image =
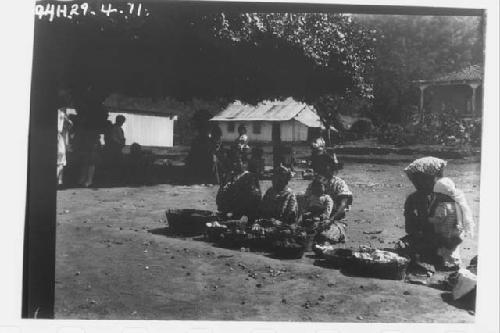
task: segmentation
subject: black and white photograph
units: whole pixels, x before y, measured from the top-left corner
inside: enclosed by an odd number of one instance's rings
[[[420,7],[281,3],[152,1],[43,1],[33,4],[34,31],[26,219],[24,250],[23,318],[352,323],[475,323],[479,257],[479,228],[490,221],[479,215],[482,181],[481,162],[484,105],[487,11],[483,8]]]

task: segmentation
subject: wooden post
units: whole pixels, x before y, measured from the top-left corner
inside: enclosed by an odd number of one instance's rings
[[[476,91],[479,85],[478,83],[470,83],[469,85],[472,89],[471,105],[471,109],[472,115],[475,115],[476,113]]]
[[[419,105],[420,121],[422,122],[424,119],[424,95],[425,89],[429,86],[425,84],[421,84],[419,87],[420,91],[420,100]]]

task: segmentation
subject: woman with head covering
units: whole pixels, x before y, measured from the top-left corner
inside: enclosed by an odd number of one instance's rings
[[[462,191],[456,188],[454,183],[450,178],[444,177],[435,182],[434,190],[436,197],[436,201],[429,221],[434,225],[434,229],[440,239],[440,245],[436,253],[442,258],[440,264],[446,269],[458,269],[461,263],[459,247],[465,236],[473,236],[473,225],[474,223],[472,213]]]
[[[288,184],[292,177],[292,171],[288,168],[282,165],[281,165],[273,170],[272,187],[267,190],[263,198],[260,209],[260,214],[262,218],[279,220],[283,223],[290,225],[297,223],[298,208],[296,196],[288,186]]]
[[[321,136],[317,138],[311,143],[311,151],[310,166],[314,172],[318,172],[317,171],[319,167],[319,163],[321,163],[321,157],[326,151],[326,144],[324,139]]]
[[[414,161],[404,169],[408,177],[415,187],[416,191],[409,195],[404,206],[405,226],[406,236],[399,242],[398,246],[404,250],[411,258],[415,262],[423,261],[428,263],[435,264],[439,262],[438,250],[440,246],[440,239],[430,218],[433,214],[437,201],[437,197],[434,188],[436,181],[443,176],[443,172],[446,165],[446,161],[433,157],[425,157]]]
[[[333,201],[333,207],[327,223],[323,223],[316,238],[315,242],[320,244],[323,243],[329,243],[331,244],[345,241],[345,232],[346,224],[340,221],[345,218],[345,213],[349,210],[353,200],[352,193],[344,180],[337,176],[339,170],[343,169],[343,164],[338,161],[337,157],[324,154],[318,159],[318,166],[316,180],[320,182],[324,185],[324,194],[328,195]],[[310,184],[305,193],[306,199],[314,196],[312,183]]]
[[[261,196],[259,181],[255,174],[245,170],[239,151],[235,149],[230,150],[229,158],[231,171],[227,176],[225,182],[220,187],[216,196],[217,209],[227,217],[229,213],[233,219],[238,219],[246,215],[250,220],[254,220],[258,212],[258,207],[260,206]]]

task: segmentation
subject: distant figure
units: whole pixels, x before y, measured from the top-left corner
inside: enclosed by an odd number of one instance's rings
[[[248,160],[248,154],[250,150],[250,148],[248,144],[248,139],[246,127],[243,125],[238,126],[238,131],[239,135],[235,142],[235,144],[236,148],[240,151],[242,159],[242,160],[245,164]]]
[[[115,125],[114,123],[109,132],[109,137],[106,143],[108,146],[108,153],[110,154],[110,158],[116,165],[120,163],[122,158],[122,151],[126,141],[125,139],[124,132],[122,127],[125,122],[126,118],[122,115],[117,115],[115,121]]]
[[[79,140],[79,151],[81,155],[81,165],[80,174],[77,184],[85,187],[89,187],[93,185],[96,165],[98,161],[101,148],[98,131],[90,128],[84,128],[79,131],[79,134],[77,133]]]
[[[190,150],[186,160],[186,169],[189,182],[196,183],[215,184],[219,183],[216,160],[216,149],[217,143],[214,142],[220,140],[217,137],[217,133],[213,131],[209,123],[210,115],[206,110],[200,110],[196,112],[191,121],[193,128],[197,131],[197,135],[191,144]],[[216,134],[213,139],[212,134]]]
[[[321,136],[317,138],[311,143],[311,151],[310,166],[315,173],[317,173],[320,167],[320,162],[321,158],[320,156],[326,153],[326,144],[324,139]]]
[[[263,174],[265,170],[265,162],[263,156],[263,149],[260,147],[254,147],[251,152],[251,156],[248,165],[248,170],[256,174],[259,179]]]
[[[58,133],[57,166],[57,178],[59,186],[63,185],[63,176],[64,168],[67,164],[66,154],[68,150],[69,138],[69,132],[73,124],[67,115],[65,108],[58,108]]]
[[[224,177],[224,153],[222,145],[222,131],[219,126],[215,124],[212,128],[210,134],[210,141],[211,145],[210,150],[212,155],[213,163],[213,172],[216,177],[216,183],[219,185]]]

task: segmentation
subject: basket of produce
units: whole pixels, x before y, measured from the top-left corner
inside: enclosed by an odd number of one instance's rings
[[[240,232],[245,230],[247,222],[243,220],[228,220],[224,221],[220,221],[210,222],[206,223],[206,234],[209,241],[217,243],[220,242],[226,242],[230,239],[240,237],[246,233]]]
[[[393,252],[376,249],[372,248],[362,247],[357,251],[352,251],[352,257],[344,267],[348,273],[360,276],[375,277],[384,279],[403,280],[406,275],[406,270],[409,263],[408,259]]]
[[[188,209],[171,209],[166,211],[166,216],[169,229],[172,233],[190,236],[199,235],[204,233],[206,228],[206,223],[216,221],[217,217],[215,213],[211,211],[204,210]]]
[[[305,231],[300,228],[294,228],[290,226],[283,226],[277,230],[275,235],[275,239],[273,243],[273,249],[276,256],[281,258],[288,259],[297,259],[302,258],[306,248],[306,241],[307,235]]]
[[[271,219],[259,219],[248,229],[249,237],[249,245],[252,249],[265,250],[271,250],[273,241],[276,240],[277,231],[283,223],[279,220]]]
[[[353,252],[351,249],[341,248],[335,248],[330,245],[321,246],[317,245],[316,246],[321,252],[321,256],[325,259],[327,263],[337,268],[341,268],[351,263],[353,259]]]
[[[227,229],[225,233],[220,234],[217,244],[223,247],[230,248],[235,248],[248,247],[249,234],[245,230],[237,229]]]

